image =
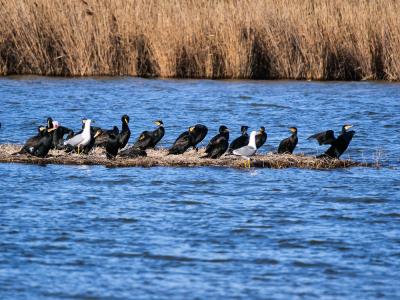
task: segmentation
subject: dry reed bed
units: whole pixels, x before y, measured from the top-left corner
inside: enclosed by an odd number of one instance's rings
[[[146,157],[129,159],[125,158],[118,158],[111,160],[107,159],[103,150],[97,149],[88,155],[67,154],[62,151],[50,151],[48,158],[39,158],[28,155],[10,155],[18,150],[22,147],[18,145],[0,145],[0,163],[7,163],[50,164],[77,165],[102,165],[108,167],[155,167],[159,166],[168,167],[196,167],[205,166],[220,167],[245,168],[244,159],[234,156],[224,156],[219,159],[209,159],[199,158],[204,154],[204,149],[200,149],[198,153],[193,150],[187,152],[182,155],[167,155],[167,150],[163,149],[157,150],[147,150],[148,156]],[[334,160],[318,159],[314,157],[301,155],[285,155],[268,154],[264,155],[258,155],[253,158],[251,162],[251,166],[257,168],[295,168],[318,169],[328,169],[358,167],[375,167],[375,165],[347,160]]]
[[[28,74],[74,76],[101,75],[127,75],[148,77],[288,79],[345,80],[377,79],[400,80],[400,1],[386,0],[338,0],[302,1],[280,0],[234,0],[230,1],[182,0],[0,0],[0,74]]]

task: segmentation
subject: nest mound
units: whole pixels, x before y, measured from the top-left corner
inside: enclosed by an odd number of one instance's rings
[[[147,150],[147,157],[130,158],[120,157],[111,160],[106,158],[104,150],[100,148],[95,149],[88,155],[80,155],[57,150],[51,150],[46,158],[40,158],[29,155],[11,155],[20,149],[22,145],[15,145],[5,144],[0,146],[0,162],[5,163],[51,164],[76,165],[102,165],[108,167],[155,167],[159,166],[170,167],[201,167],[199,166],[218,167],[245,168],[245,159],[231,155],[225,155],[218,159],[213,159],[201,158],[204,154],[204,149],[200,149],[198,152],[191,150],[181,155],[167,155],[168,151],[166,149],[152,150]],[[350,160],[327,159],[308,156],[302,154],[290,155],[282,155],[270,153],[255,155],[251,160],[251,167],[256,168],[274,168],[278,169],[287,168],[324,169],[346,168],[353,167],[374,167],[375,165],[364,162],[358,162]]]

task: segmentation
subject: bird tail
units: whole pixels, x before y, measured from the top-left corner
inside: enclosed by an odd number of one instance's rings
[[[16,155],[29,153],[23,148],[20,149],[20,150],[11,154],[12,156]]]

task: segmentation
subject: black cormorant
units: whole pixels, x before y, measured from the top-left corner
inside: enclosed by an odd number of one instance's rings
[[[117,126],[113,126],[113,128],[109,130],[101,129],[100,128],[100,133],[97,138],[94,145],[97,147],[105,147],[107,143],[109,135],[114,134],[112,135],[118,136],[119,134],[119,130]],[[95,132],[99,131],[97,130],[99,129],[95,128]]]
[[[290,127],[289,129],[292,133],[293,134],[289,137],[282,140],[279,145],[278,149],[278,153],[281,154],[285,153],[292,154],[298,142],[297,132],[297,128],[295,127]]]
[[[121,117],[122,127],[122,128],[118,136],[119,144],[119,149],[123,149],[127,144],[129,140],[131,133],[130,129],[129,128],[129,124],[130,120],[129,116],[125,114]]]
[[[146,151],[144,150],[139,149],[134,147],[131,147],[124,150],[120,151],[118,155],[122,157],[134,158],[139,157],[146,157],[147,155]]]
[[[52,144],[51,149],[63,149],[64,139],[64,135],[67,135],[67,139],[69,139],[73,137],[74,133],[72,130],[66,127],[60,125],[59,122],[55,121],[50,117],[47,120],[47,128],[49,129],[54,128],[54,129],[50,134],[52,138]]]
[[[232,151],[240,148],[244,146],[248,145],[249,141],[249,136],[247,132],[247,131],[249,127],[247,126],[241,126],[241,136],[240,136],[232,141],[230,144],[228,149],[228,153],[232,153]]]
[[[119,141],[120,149],[124,148],[128,142],[131,134],[131,132],[129,128],[129,123],[130,119],[128,115],[124,115],[121,117],[122,127],[120,132],[118,128],[119,127],[115,126],[112,129],[108,130],[101,129],[102,131],[100,135],[98,137],[95,143],[95,146],[100,147],[106,147],[107,141],[108,143],[108,137],[111,135],[116,135]],[[96,133],[97,132],[97,128],[95,128]]]
[[[341,134],[336,138],[335,138],[333,130],[330,130],[323,132],[318,133],[311,136],[307,139],[316,139],[320,145],[327,144],[331,145],[324,154],[317,156],[319,158],[327,157],[328,158],[335,158],[339,159],[341,155],[345,152],[349,145],[355,133],[353,130],[349,131],[352,125],[345,124],[342,128]]]
[[[258,150],[266,141],[267,139],[267,133],[265,131],[265,127],[262,126],[257,133],[256,138],[256,144]]]
[[[156,130],[152,131],[143,131],[137,140],[134,145],[134,147],[143,150],[145,150],[149,148],[154,148],[157,144],[163,137],[165,133],[164,125],[161,119],[154,122],[158,127]]]
[[[218,134],[212,138],[207,146],[205,152],[207,154],[203,157],[208,158],[214,158],[212,159],[218,158],[225,153],[228,148],[229,144],[229,129],[225,126],[221,125],[219,129],[219,134]]]
[[[52,138],[50,134],[54,129],[48,129],[44,126],[40,126],[38,129],[38,134],[35,136],[28,139],[20,151],[16,153],[13,153],[13,155],[18,154],[30,154],[39,157],[45,157],[48,153],[51,147],[52,143]]]
[[[111,159],[116,157],[118,153],[119,147],[120,149],[120,144],[118,136],[119,135],[111,134],[108,136],[108,140],[106,144],[106,155],[108,159]]]
[[[193,133],[192,131],[193,139],[192,146],[197,152],[198,150],[197,145],[202,141],[203,141],[206,136],[208,132],[208,128],[204,125],[200,124],[196,124],[193,128]]]
[[[191,147],[194,147],[195,137],[194,132],[195,134],[195,128],[194,126],[189,128],[189,130],[184,132],[180,135],[178,137],[175,141],[174,143],[169,150],[168,154],[174,154],[172,155],[182,154],[188,149]]]

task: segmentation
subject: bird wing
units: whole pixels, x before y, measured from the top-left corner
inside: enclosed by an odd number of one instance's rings
[[[208,128],[206,126],[202,125],[197,125],[195,126],[194,139],[194,146],[195,146],[203,140],[206,136],[208,132]]]
[[[279,145],[278,149],[278,153],[283,153],[287,151],[288,151],[289,145],[290,147],[290,142],[289,138],[286,138],[282,140]]]
[[[165,129],[162,127],[160,127],[158,128],[152,132],[152,143],[154,147],[155,147],[158,142],[162,139],[165,133]]]
[[[244,146],[248,144],[249,140],[249,136],[247,135],[242,135],[240,136],[234,140],[233,140],[229,146],[229,148],[234,150]]]
[[[173,154],[182,153],[186,151],[192,144],[192,139],[193,139],[189,133],[185,134],[187,135],[181,135],[175,142],[169,150],[169,154]]]
[[[65,145],[77,146],[79,144],[84,140],[83,135],[84,134],[78,134],[76,135],[70,139],[65,141],[64,144]]]
[[[95,141],[95,145],[105,145],[107,142],[109,138],[109,136],[113,133],[110,133],[106,131],[102,131],[96,138]]]
[[[185,146],[189,144],[191,141],[189,133],[188,135],[184,135],[177,139],[174,144],[173,146],[174,148],[174,146],[179,147]]]
[[[255,154],[256,153],[256,149],[252,147],[248,146],[243,146],[245,147],[242,147],[233,151],[233,154],[241,156],[249,157]]]
[[[214,148],[217,143],[219,143],[220,139],[222,138],[226,139],[220,134],[218,134],[211,139],[206,147],[206,148],[205,152],[208,153]]]
[[[152,140],[152,136],[150,132],[146,131],[145,131],[143,132],[142,132],[134,144],[134,147],[137,148],[142,148],[140,149],[146,148],[151,141]]]
[[[257,133],[255,138],[256,142],[257,149],[258,148],[259,148],[264,145],[267,139],[267,135],[264,131],[264,133]]]
[[[211,140],[208,146],[207,145],[208,151],[206,149],[206,153],[207,153],[209,157],[216,158],[222,155],[227,149],[229,145],[229,144],[225,136],[219,135],[221,136],[218,136],[214,137],[212,143]]]
[[[308,137],[308,141],[310,139],[315,139],[318,141],[319,145],[326,144],[332,144],[335,140],[334,134],[333,130],[329,130],[327,131],[321,132]]]

